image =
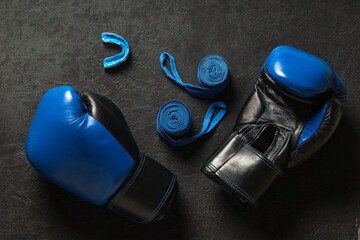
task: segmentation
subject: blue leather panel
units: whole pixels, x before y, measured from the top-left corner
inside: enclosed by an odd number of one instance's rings
[[[275,48],[269,56],[266,62],[267,71],[277,82],[280,85],[295,95],[302,97],[311,97],[322,93],[330,89],[333,89],[340,101],[345,102],[346,98],[346,94],[345,89],[340,79],[330,65],[324,61],[310,54],[288,46],[281,46],[276,48]]]
[[[29,160],[34,167],[45,177],[69,191],[94,204],[105,204],[124,182],[129,177],[135,166],[135,162],[114,137],[95,119],[86,112],[86,108],[83,104],[77,92],[74,88],[67,86],[51,89],[45,94],[40,103],[33,121],[27,138],[26,147],[26,153]]]
[[[327,102],[317,113],[312,116],[312,117],[307,123],[303,129],[299,138],[299,141],[297,147],[298,147],[309,139],[315,134],[323,120],[326,110],[327,106]]]

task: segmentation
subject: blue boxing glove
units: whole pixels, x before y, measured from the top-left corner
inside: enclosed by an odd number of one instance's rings
[[[143,224],[157,221],[161,219],[173,202],[177,191],[176,175],[144,154],[140,153],[124,118],[121,112],[113,102],[98,94],[84,91],[80,93],[70,86],[62,86],[48,91],[41,100],[27,137],[26,146],[26,152],[28,159],[34,168],[45,177],[63,188],[94,204],[101,205],[106,204],[113,210]]]
[[[230,135],[208,160],[202,168],[202,172],[245,202],[257,205],[257,201],[260,196],[278,176],[283,174],[286,169],[293,167],[307,159],[325,144],[334,132],[340,121],[342,114],[342,105],[346,100],[346,92],[343,84],[338,75],[330,65],[317,57],[294,48],[286,46],[280,46],[272,51],[265,63],[259,75],[254,87],[237,118],[233,131]]]

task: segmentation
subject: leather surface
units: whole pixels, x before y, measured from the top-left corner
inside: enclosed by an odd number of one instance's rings
[[[277,175],[282,175],[281,171],[261,153],[251,146],[243,142],[237,134],[231,136],[224,148],[223,148],[203,168],[203,172],[208,176],[223,186],[223,187],[231,192],[236,192],[236,195],[243,201],[249,202],[255,206],[258,205],[257,200],[262,193],[275,179]]]
[[[145,224],[154,221],[155,218],[160,219],[164,216],[164,211],[176,196],[176,175],[143,154],[140,160],[138,149],[125,120],[121,112],[113,102],[98,94],[86,91],[79,94],[73,87],[65,86],[49,90],[43,98],[39,106],[28,135],[26,151],[29,161],[42,175],[69,191],[94,204],[105,204],[116,194],[109,206],[115,211],[127,216],[137,222]],[[122,186],[125,181],[128,182]]]
[[[333,89],[338,98],[344,103],[346,99],[346,91],[340,79],[330,65],[321,59],[295,48],[288,46],[279,46],[273,50],[267,59],[265,64],[271,77],[280,85],[295,95],[302,97],[311,97],[322,93],[330,89]]]
[[[266,65],[259,75],[254,88],[239,114],[232,134],[222,147],[211,156],[202,168],[202,172],[217,182],[244,201],[257,205],[256,201],[281,172],[296,165],[309,157],[325,143],[334,132],[341,119],[342,109],[340,101],[335,97],[335,93],[331,89],[312,97],[303,98],[293,94],[279,85],[275,79],[269,74]],[[298,147],[301,133],[306,125],[313,116],[322,111],[324,105],[326,106],[321,123],[314,134]]]
[[[78,93],[74,88],[67,86],[63,86],[48,91],[43,97],[39,105],[28,134],[26,144],[26,153],[29,161],[40,174],[67,190],[94,204],[105,204],[130,175],[136,164],[134,160],[114,136],[96,119],[88,113],[88,111]],[[99,116],[98,108],[93,106],[91,102],[88,106],[94,116]],[[89,97],[87,101],[93,99]]]
[[[169,208],[175,197],[177,190],[176,175],[143,153],[140,155],[137,146],[124,117],[120,110],[112,101],[101,95],[93,92],[83,91],[80,95],[83,102],[87,109],[89,114],[101,123],[116,139],[132,158],[136,162],[136,166],[133,170],[132,174],[128,177],[127,181],[117,192],[112,198],[107,205],[115,212],[120,213],[139,223],[144,224],[157,221],[164,217],[165,213],[164,209]]]
[[[87,113],[93,117],[105,127],[111,134],[125,149],[134,161],[138,162],[139,158],[139,151],[135,141],[129,129],[125,119],[119,108],[109,99],[99,94],[91,92],[86,91],[82,91],[80,94],[81,99],[83,102],[87,110]]]
[[[299,138],[298,145],[298,147],[309,139],[316,133],[319,128],[321,123],[323,122],[325,113],[328,106],[328,103],[325,103],[322,108],[319,109],[311,118],[306,124],[303,129]]]
[[[269,75],[280,85],[295,95],[302,97],[309,97],[318,95],[330,89],[343,104],[346,100],[346,90],[341,80],[337,74],[329,64],[316,56],[310,54],[289,46],[279,46],[273,50],[267,59],[265,65],[267,68]],[[311,118],[303,129],[298,144],[298,146],[305,142],[314,135],[322,122],[325,114],[326,104],[324,104],[322,108],[316,113]]]
[[[167,208],[173,203],[177,190],[176,175],[144,154],[142,154],[140,162],[132,175],[116,195],[112,199],[108,204],[109,208],[118,213],[123,214],[135,221],[142,224],[146,224],[152,222],[162,219],[166,212],[162,210]]]

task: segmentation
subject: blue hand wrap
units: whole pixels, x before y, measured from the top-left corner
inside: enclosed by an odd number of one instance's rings
[[[113,56],[104,59],[103,64],[104,69],[116,67],[118,66],[126,60],[129,54],[130,48],[129,50],[129,45],[125,39],[120,36],[113,33],[102,33],[102,41],[107,44],[114,44],[119,46],[122,48],[122,52]]]
[[[173,100],[166,103],[161,107],[157,117],[157,131],[162,138],[169,144],[172,146],[182,146],[190,143],[194,141],[203,135],[209,132],[221,121],[225,114],[227,110],[226,105],[222,102],[216,102],[211,105],[206,114],[203,123],[202,130],[197,134],[193,136],[187,136],[190,132],[192,125],[192,120],[191,113],[187,106],[183,103],[177,100]],[[216,108],[220,109],[216,116],[212,120],[212,116]]]
[[[169,53],[163,52],[160,56],[160,63],[163,70],[167,76],[189,92],[194,95],[201,98],[212,98],[220,93],[225,90],[228,85],[230,81],[230,71],[226,60],[220,56],[214,55],[210,55],[204,58],[200,63],[198,69],[198,74],[197,74],[199,83],[202,87],[191,85],[193,84],[183,83],[177,71],[175,61],[173,57]],[[165,60],[169,57],[172,74],[165,65]]]

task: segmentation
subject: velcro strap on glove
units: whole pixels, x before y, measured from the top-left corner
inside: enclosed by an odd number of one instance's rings
[[[244,202],[248,202],[257,207],[257,200],[261,195],[275,179],[277,175],[282,175],[282,172],[262,154],[247,144],[236,134],[232,134],[225,143],[210,159],[202,168],[202,172],[212,179],[217,182],[228,191],[237,196]]]
[[[166,211],[172,204],[177,190],[176,175],[163,166],[142,153],[140,161],[133,173],[108,204],[109,208],[118,213],[122,214],[139,223],[145,224],[159,220],[164,216]]]

